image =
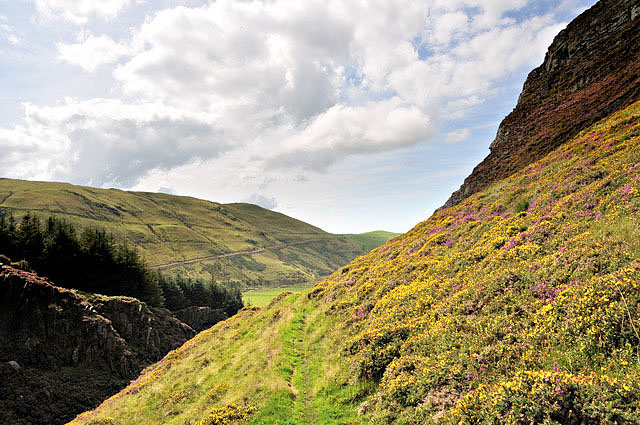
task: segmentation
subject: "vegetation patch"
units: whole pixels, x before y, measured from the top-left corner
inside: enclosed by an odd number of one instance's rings
[[[241,406],[233,404],[214,409],[204,418],[197,422],[197,425],[228,425],[241,423],[247,420],[251,414],[255,410],[253,407]]]

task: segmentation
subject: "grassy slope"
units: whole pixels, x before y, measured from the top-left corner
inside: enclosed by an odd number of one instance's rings
[[[248,310],[200,335],[157,365],[126,390],[73,423],[86,424],[112,416],[115,424],[152,423],[196,424],[211,409],[233,403],[256,406],[249,423],[290,424],[305,423],[454,424],[585,423],[616,424],[640,422],[640,192],[640,102],[589,129],[542,160],[452,208],[440,210],[414,229],[355,261],[317,285],[308,296],[290,294],[257,311]],[[171,417],[161,405],[177,390],[189,384],[189,396]],[[220,383],[229,385],[218,401],[206,400],[207,389]]]
[[[250,400],[262,408],[250,418],[252,424],[297,424],[326,423],[337,424],[358,423],[354,405],[346,409],[343,403],[355,398],[358,389],[340,386],[333,376],[341,367],[339,339],[343,331],[337,317],[327,316],[317,302],[311,302],[302,294],[282,294],[275,303],[262,309],[246,308],[237,315],[205,331],[147,371],[141,378],[119,394],[104,403],[99,412],[90,412],[79,419],[79,423],[91,423],[106,417],[118,424],[159,423],[174,424],[195,423],[194,419],[204,417],[214,407]],[[178,405],[168,402],[183,390],[188,396]],[[223,384],[217,400],[207,395],[209,390]],[[180,412],[174,415],[167,413],[172,411]],[[342,401],[336,405],[335,400]]]
[[[106,190],[61,183],[50,183],[0,179],[0,211],[13,213],[17,217],[30,210],[43,217],[53,214],[82,227],[89,226],[101,227],[139,247],[141,253],[151,266],[181,260],[199,258],[232,251],[247,250],[283,243],[312,239],[322,239],[312,243],[265,251],[256,255],[229,258],[188,265],[167,270],[208,278],[212,277],[219,281],[241,283],[247,286],[292,284],[311,281],[329,273],[364,251],[355,243],[347,238],[327,233],[318,228],[284,215],[249,204],[220,204],[189,197],[176,196],[159,193],[129,192],[112,189]]]
[[[364,251],[368,252],[384,244],[390,239],[399,235],[399,233],[395,233],[391,232],[378,230],[379,231],[373,231],[360,234],[349,234],[343,235],[352,239],[361,245]]]

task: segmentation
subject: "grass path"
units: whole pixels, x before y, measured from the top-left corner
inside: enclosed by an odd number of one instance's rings
[[[248,424],[253,425],[302,425],[311,424],[336,425],[357,424],[361,423],[353,403],[361,387],[341,385],[328,378],[327,370],[337,368],[338,352],[335,339],[331,337],[327,338],[333,331],[335,323],[328,319],[321,309],[313,309],[299,302],[294,304],[294,314],[286,326],[281,329],[280,336],[283,357],[278,365],[279,374],[289,384],[289,391],[271,396]],[[300,297],[305,294],[295,294]]]
[[[220,408],[233,403],[257,408],[244,425],[364,425],[364,418],[357,415],[358,408],[371,389],[345,380],[348,366],[340,356],[345,335],[341,328],[344,317],[327,314],[326,307],[302,293],[281,295],[278,302],[259,308],[247,309],[203,332],[150,368],[128,388],[106,401],[98,409],[72,421],[78,425],[89,425],[108,418],[118,425],[158,424],[173,425],[196,424],[215,408]],[[220,385],[225,385],[218,398],[212,399],[209,395],[210,390]]]

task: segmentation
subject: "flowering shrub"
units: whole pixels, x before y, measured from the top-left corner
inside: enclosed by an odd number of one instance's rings
[[[106,418],[99,419],[92,421],[88,422],[87,425],[115,425],[117,424],[116,420],[110,417],[104,417]]]
[[[576,376],[556,368],[554,371],[534,371],[518,372],[512,379],[491,385],[484,385],[463,397],[442,422],[459,425],[494,424],[497,417],[503,425],[528,423],[545,424],[597,424],[608,425],[637,424],[640,420],[640,386],[635,382],[626,383],[614,378],[593,374]]]
[[[215,408],[204,418],[199,421],[196,425],[227,425],[236,424],[245,421],[255,409],[250,406],[242,406],[234,404],[232,404],[219,408]]]
[[[207,393],[207,398],[213,401],[215,401],[219,399],[222,395],[228,388],[228,385],[223,383],[224,384],[220,384],[216,385],[210,389]]]
[[[161,406],[165,408],[169,408],[183,403],[190,398],[192,392],[185,390],[177,390],[179,391],[172,392],[166,399],[162,401]]]

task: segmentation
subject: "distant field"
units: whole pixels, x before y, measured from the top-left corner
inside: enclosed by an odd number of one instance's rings
[[[246,306],[262,306],[266,305],[274,298],[282,292],[287,292],[298,293],[310,289],[315,285],[311,284],[307,284],[303,285],[300,285],[284,287],[271,288],[267,288],[249,291],[243,293],[243,301]]]
[[[392,238],[400,234],[391,232],[378,230],[379,231],[373,231],[360,234],[345,234],[345,236],[353,240],[361,246],[366,253],[382,245]]]

